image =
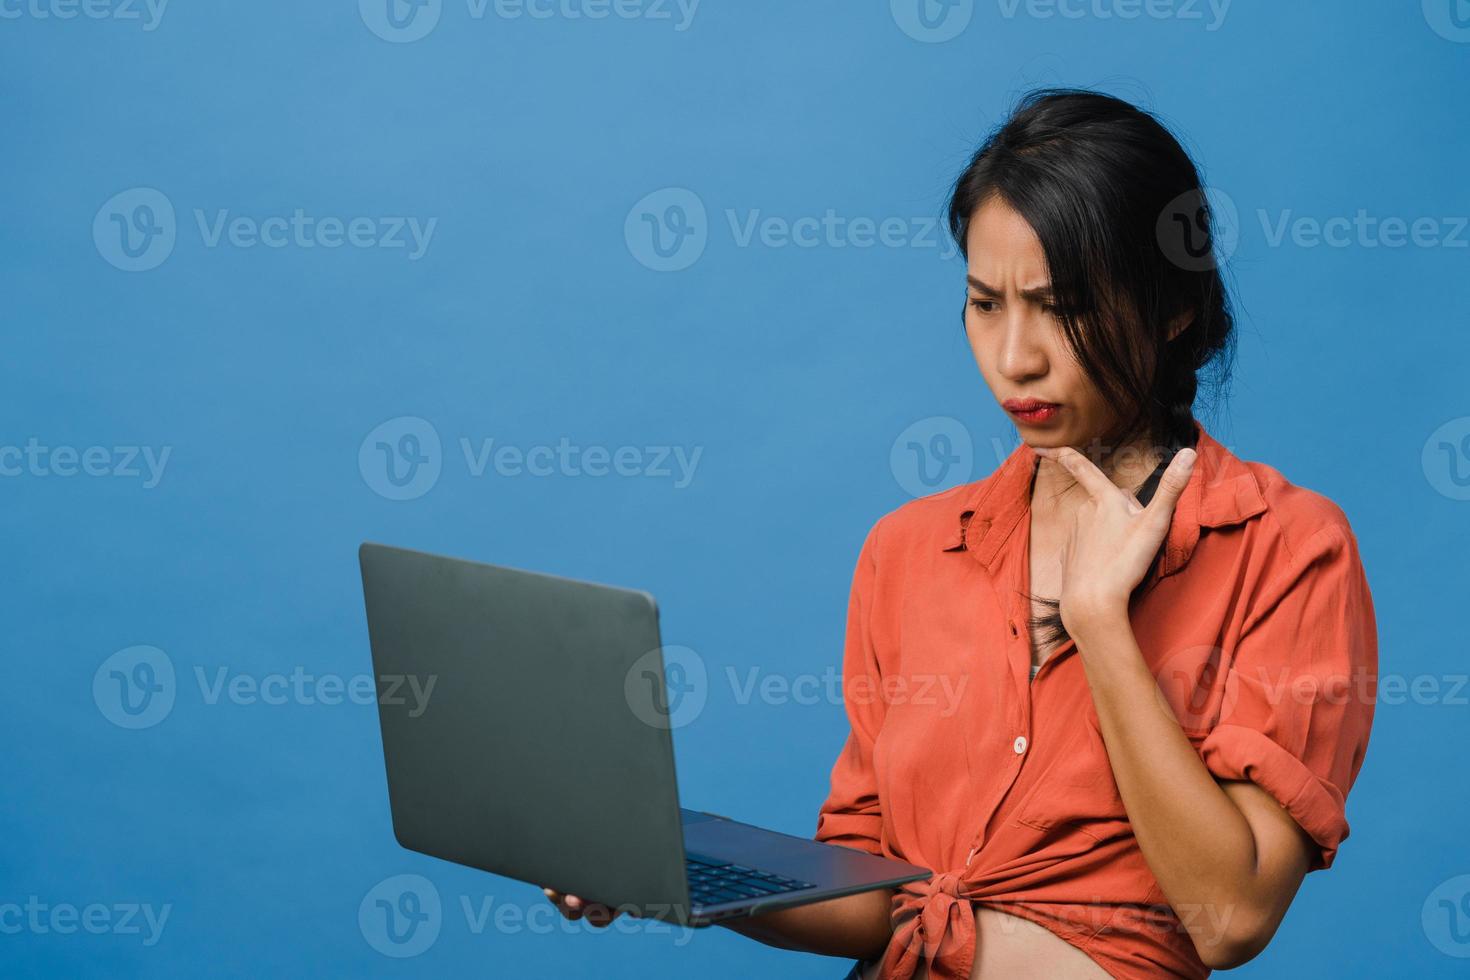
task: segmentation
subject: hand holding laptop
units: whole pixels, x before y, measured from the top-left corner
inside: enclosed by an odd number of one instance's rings
[[[543,887],[543,892],[566,918],[573,921],[584,919],[594,926],[602,927],[608,925],[621,913],[617,910],[598,902],[588,902],[578,896],[565,895],[550,888]]]

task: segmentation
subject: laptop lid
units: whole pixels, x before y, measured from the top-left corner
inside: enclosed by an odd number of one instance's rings
[[[683,843],[667,706],[649,703],[645,674],[663,677],[656,604],[648,593],[368,543],[359,552],[373,665],[379,686],[379,714],[394,834],[410,850],[612,905],[635,905],[647,916],[683,922],[689,911]],[[412,676],[428,695],[422,702],[392,695]]]

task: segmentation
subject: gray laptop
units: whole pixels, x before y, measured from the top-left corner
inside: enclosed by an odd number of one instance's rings
[[[407,849],[579,896],[639,915],[694,926],[929,878],[928,869],[679,807],[658,613],[651,594],[368,543],[359,552],[394,833]],[[427,697],[405,697],[409,677]]]

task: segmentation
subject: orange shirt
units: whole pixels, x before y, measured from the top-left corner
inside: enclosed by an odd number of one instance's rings
[[[990,477],[907,503],[881,518],[867,535],[854,573],[844,655],[844,693],[851,731],[832,771],[830,793],[820,810],[815,838],[934,868],[934,878],[900,888],[893,907],[895,932],[879,973],[884,980],[911,977],[922,960],[936,978],[968,978],[975,953],[974,902],[1032,920],[1084,951],[1114,978],[1205,977],[1210,974],[1141,855],[1113,776],[1079,655],[1069,639],[1029,679],[1030,489],[1038,457],[1023,441]],[[1376,621],[1357,542],[1340,507],[1313,491],[1291,485],[1273,467],[1236,458],[1196,422],[1198,460],[1175,510],[1163,552],[1129,607],[1131,623],[1143,656],[1205,766],[1219,779],[1252,780],[1279,801],[1315,842],[1310,870],[1328,868],[1348,831],[1344,802],[1364,759],[1378,685]]]

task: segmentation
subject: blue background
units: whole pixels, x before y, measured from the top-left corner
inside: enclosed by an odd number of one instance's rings
[[[366,538],[643,588],[661,598],[665,642],[693,648],[709,670],[706,708],[676,735],[681,790],[687,803],[808,836],[847,726],[838,702],[741,701],[726,672],[794,680],[837,668],[851,568],[866,530],[916,489],[895,442],[904,431],[967,433],[973,451],[927,472],[947,484],[981,477],[1015,445],[1016,434],[983,385],[958,326],[963,269],[936,232],[922,233],[978,139],[1029,86],[1096,85],[1162,114],[1240,215],[1232,272],[1241,306],[1239,358],[1229,400],[1197,412],[1218,440],[1342,505],[1359,538],[1379,617],[1382,675],[1434,679],[1441,695],[1380,704],[1366,764],[1347,804],[1352,832],[1331,872],[1309,876],[1272,945],[1240,975],[1460,975],[1469,964],[1470,890],[1464,752],[1470,719],[1464,648],[1452,623],[1466,593],[1470,259],[1465,173],[1470,42],[1448,3],[1246,3],[1125,19],[1114,6],[959,5],[944,41],[886,0],[703,0],[683,28],[677,6],[632,3],[633,17],[505,17],[447,0],[426,36],[404,42],[352,2],[170,4],[151,31],[136,19],[42,17],[64,0],[6,0],[0,33],[5,112],[3,263],[6,339],[0,444],[170,449],[163,477],[63,475],[29,464],[0,479],[6,585],[0,596],[10,688],[0,719],[6,787],[0,799],[0,902],[172,906],[158,943],[130,934],[0,933],[0,972],[10,975],[840,977],[848,963],[769,949],[718,928],[693,936],[469,928],[459,902],[541,906],[538,889],[402,851],[391,835],[375,711],[370,704],[208,702],[195,677],[370,673],[355,547]],[[194,217],[293,215],[438,219],[428,249],[209,245]],[[702,453],[687,487],[668,476],[472,474],[459,440],[519,446],[681,447]],[[357,921],[360,903],[382,880],[421,874],[444,901],[438,940],[411,959],[381,956]],[[104,660],[137,644],[159,648],[177,673],[172,710],[154,726],[129,731],[92,683]],[[396,501],[358,453],[376,426],[421,417],[442,441],[439,478],[420,497]],[[822,217],[830,209],[843,218],[902,219],[904,243],[742,244],[729,219]],[[703,250],[682,270],[661,271],[634,204],[669,187],[687,189],[705,210]],[[136,215],[133,188],[156,188],[176,210],[176,242],[154,269],[135,272],[93,224]],[[1272,241],[1277,221],[1357,215],[1434,220],[1439,243]],[[646,212],[673,220],[667,191]],[[1466,903],[1452,923],[1438,900]]]

